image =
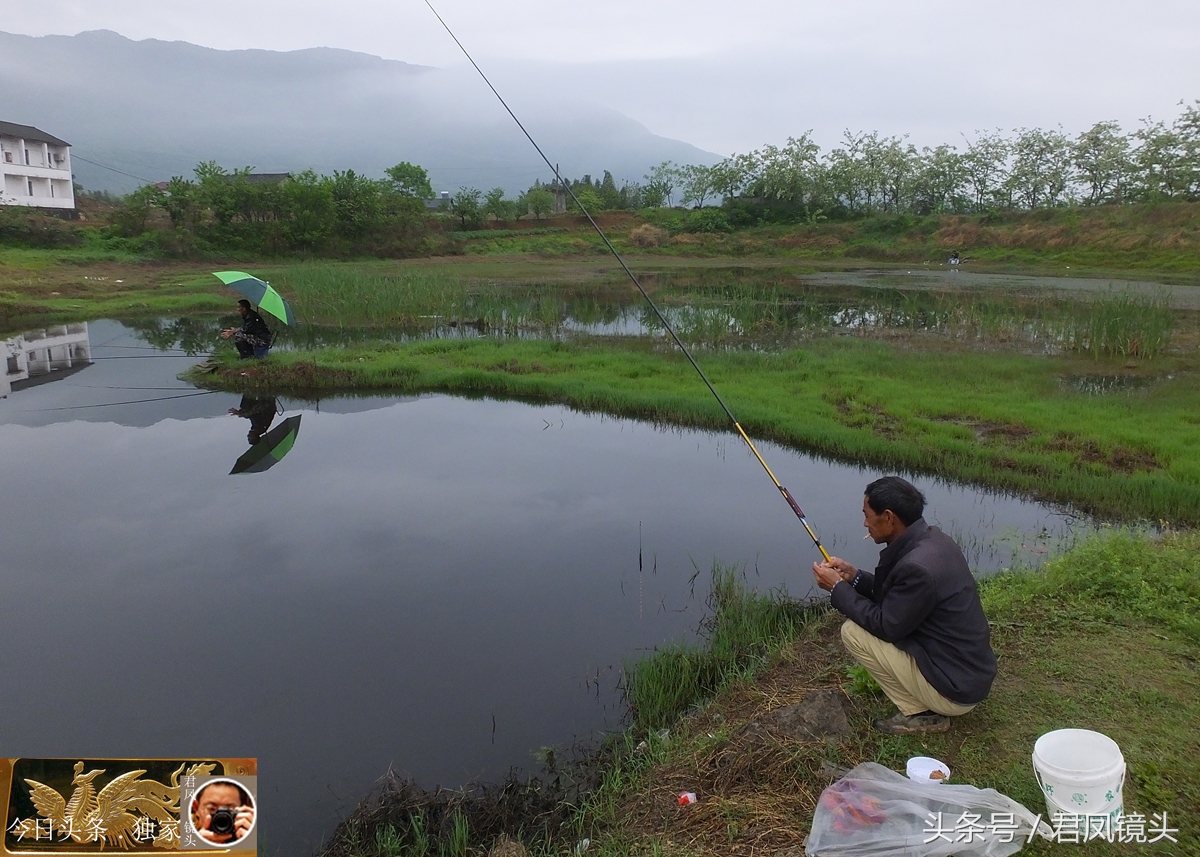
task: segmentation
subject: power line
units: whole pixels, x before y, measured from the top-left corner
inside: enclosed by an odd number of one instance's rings
[[[119,174],[145,182],[147,184],[156,184],[154,180],[149,179],[126,172],[117,168],[94,161],[76,154],[72,153],[71,158],[75,159],[106,169],[110,170]]]

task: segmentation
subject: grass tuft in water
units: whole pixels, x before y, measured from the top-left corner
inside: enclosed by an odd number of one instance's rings
[[[796,638],[799,631],[819,610],[815,606],[787,598],[785,594],[763,595],[747,590],[739,571],[715,564],[712,573],[712,589],[708,601],[709,613],[700,630],[702,643],[672,643],[657,650],[651,657],[626,667],[624,689],[636,733],[665,728],[692,707],[702,704],[733,682],[750,674],[774,652]]]
[[[1089,354],[1094,357],[1109,356],[1152,358],[1160,356],[1169,346],[1175,318],[1167,298],[1149,298],[1126,294],[1114,294],[1089,304],[1077,306],[1063,330],[1064,342],[1069,349]]]

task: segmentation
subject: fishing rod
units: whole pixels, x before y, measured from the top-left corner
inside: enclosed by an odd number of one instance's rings
[[[546,164],[554,174],[559,184],[563,187],[654,312],[660,322],[700,377],[771,480],[788,504],[827,563],[831,558],[807,520],[801,508],[789,490],[780,483],[746,432],[666,318],[598,224],[576,196],[569,184],[562,179],[557,167],[550,160],[429,0],[423,0],[431,11]]]

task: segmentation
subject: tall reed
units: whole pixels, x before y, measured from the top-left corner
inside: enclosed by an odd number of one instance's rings
[[[715,563],[712,570],[712,585],[708,601],[709,612],[700,629],[701,644],[675,643],[662,647],[649,657],[625,668],[624,689],[636,729],[651,730],[668,726],[691,707],[705,701],[738,677],[746,674],[765,661],[768,656],[796,638],[801,628],[815,616],[819,608],[789,599],[780,594],[762,595],[747,589],[738,570]]]
[[[1155,358],[1168,349],[1176,317],[1166,297],[1114,292],[1094,300],[1039,296],[945,292],[868,287],[849,290],[747,283],[716,285],[707,277],[699,284],[676,290],[668,284],[659,297],[660,306],[675,332],[688,343],[716,347],[781,347],[805,338],[842,331],[866,336],[888,331],[947,337],[954,340],[1105,356]],[[605,299],[561,286],[468,282],[462,278],[427,272],[373,273],[335,265],[305,265],[288,269],[286,287],[298,316],[307,322],[346,328],[405,329],[416,335],[442,336],[463,325],[477,332],[500,336],[561,336],[568,325],[603,326],[628,317],[637,332],[662,335],[662,323],[643,303]]]
[[[1169,345],[1175,320],[1169,301],[1163,296],[1147,298],[1126,293],[1114,293],[1086,305],[1078,306],[1065,323],[1061,332],[1063,342],[1068,349],[1091,354],[1094,358],[1104,355],[1130,357],[1151,358],[1160,356]]]

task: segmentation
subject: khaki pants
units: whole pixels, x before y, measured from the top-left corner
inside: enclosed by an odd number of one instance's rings
[[[961,705],[946,698],[933,688],[921,673],[913,657],[899,648],[876,637],[851,620],[846,620],[841,627],[841,637],[847,649],[879,684],[901,713],[908,716],[928,710],[947,716],[963,715],[973,709],[975,705]]]

